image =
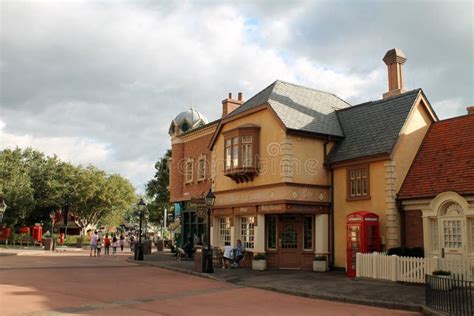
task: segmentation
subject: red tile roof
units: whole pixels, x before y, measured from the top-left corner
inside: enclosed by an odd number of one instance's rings
[[[440,193],[447,191],[452,191],[462,194],[474,193],[474,115],[467,115],[433,123],[429,130],[411,167],[399,192],[398,197],[402,199],[424,197],[433,197]]]

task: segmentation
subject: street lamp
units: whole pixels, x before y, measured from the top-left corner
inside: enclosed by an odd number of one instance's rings
[[[0,205],[0,222],[4,221],[3,220],[4,214],[7,207],[7,206],[4,200],[2,198]]]
[[[55,247],[54,230],[54,223],[55,215],[56,215],[55,211],[51,211],[49,215],[51,220],[51,239],[52,245],[51,250],[53,251]]]
[[[143,199],[141,198],[137,206],[138,213],[139,217],[139,239],[138,248],[136,245],[135,250],[135,254],[134,259],[139,261],[143,261],[143,257],[142,236],[142,226],[143,220],[146,210],[146,205]]]
[[[214,272],[213,265],[213,258],[211,248],[211,238],[210,236],[211,232],[210,228],[211,224],[211,209],[214,204],[216,198],[211,189],[209,189],[209,191],[205,198],[207,209],[207,261],[205,273],[212,273]]]

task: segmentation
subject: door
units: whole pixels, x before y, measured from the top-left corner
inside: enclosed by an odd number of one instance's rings
[[[285,215],[280,218],[279,227],[279,269],[297,269],[301,268],[302,252],[302,226],[300,216],[294,215]]]
[[[465,226],[465,222],[463,218],[457,217],[446,217],[441,219],[441,236],[442,246],[444,253],[444,258],[449,259],[462,259],[465,253],[465,243],[463,240]]]
[[[360,225],[354,225],[348,225],[347,230],[347,255],[346,253],[347,261],[347,275],[350,277],[356,277],[356,254],[361,251],[361,242],[360,229]]]

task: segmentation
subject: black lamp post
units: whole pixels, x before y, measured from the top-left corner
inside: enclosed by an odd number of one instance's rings
[[[53,251],[55,250],[55,246],[54,231],[54,225],[55,215],[56,215],[55,211],[51,211],[49,215],[51,220],[51,240],[52,244],[51,249]]]
[[[0,203],[0,224],[3,220],[4,214],[7,207],[7,206],[4,200],[2,199]]]
[[[211,228],[210,230],[211,224],[211,209],[214,204],[215,200],[215,196],[210,188],[209,191],[205,198],[205,200],[207,208],[207,256],[206,260],[207,264],[206,265],[205,273],[212,273],[214,272],[213,265],[213,258],[211,248]]]
[[[139,218],[139,239],[138,244],[135,248],[135,252],[134,259],[139,261],[143,261],[143,257],[142,236],[142,226],[143,220],[146,210],[146,205],[143,199],[141,198],[137,206]]]

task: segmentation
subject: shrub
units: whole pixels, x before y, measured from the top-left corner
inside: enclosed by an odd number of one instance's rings
[[[253,256],[253,260],[265,260],[266,258],[265,254],[261,253],[258,253]]]
[[[327,257],[322,255],[316,255],[315,257],[314,255],[313,261],[327,261]]]
[[[439,276],[450,276],[451,274],[451,272],[450,271],[440,270],[436,270],[431,274]]]

